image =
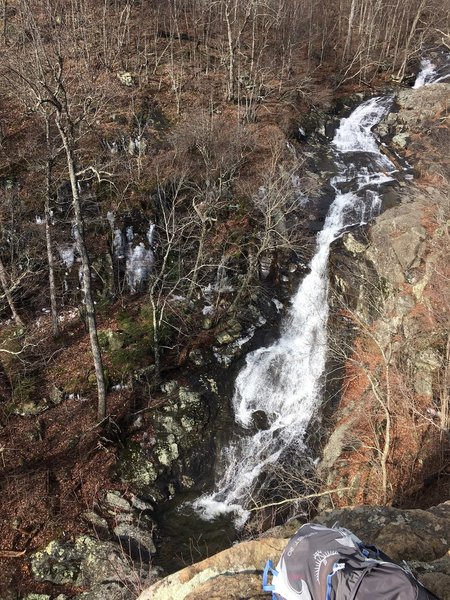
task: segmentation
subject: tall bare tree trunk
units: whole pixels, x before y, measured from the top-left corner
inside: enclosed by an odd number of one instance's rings
[[[234,47],[232,31],[232,26],[230,20],[230,13],[227,6],[225,10],[225,14],[227,29],[228,53],[228,81],[226,99],[230,101],[234,100],[235,93],[234,74]]]
[[[410,50],[411,44],[413,39],[423,11],[426,5],[426,0],[421,0],[421,1],[417,10],[406,41],[404,48],[404,56],[403,61],[399,70],[396,77],[399,81],[403,81],[405,74],[407,64],[410,54]]]
[[[160,381],[161,367],[161,355],[159,333],[159,324],[157,304],[155,300],[153,287],[149,295],[152,308],[153,334],[153,346],[155,366],[155,381],[158,382]]]
[[[46,166],[46,180],[45,203],[45,222],[46,244],[48,264],[49,274],[49,282],[50,300],[52,323],[53,336],[56,337],[59,335],[59,327],[56,296],[56,289],[54,269],[54,259],[52,249],[51,222],[50,200],[51,194],[52,168],[52,161],[50,149],[50,138],[49,121],[46,116],[46,134],[48,154]]]
[[[24,323],[20,317],[15,306],[14,300],[10,291],[8,281],[8,277],[3,263],[0,257],[0,282],[14,320],[17,326],[23,327]]]
[[[355,12],[355,0],[352,0],[350,10],[348,21],[348,25],[346,39],[343,54],[344,61],[346,57],[351,48],[353,24]]]
[[[93,359],[98,391],[98,420],[101,421],[106,417],[106,390],[104,373],[100,345],[98,340],[96,318],[96,312],[92,294],[90,261],[84,239],[84,226],[81,208],[80,196],[78,188],[78,183],[76,175],[75,160],[70,132],[64,126],[61,121],[61,116],[58,111],[56,118],[56,122],[64,148],[66,156],[70,180],[75,221],[74,220],[77,248],[80,254],[82,266],[82,283],[92,355]]]

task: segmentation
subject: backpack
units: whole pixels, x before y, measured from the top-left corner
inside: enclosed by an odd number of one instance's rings
[[[272,592],[272,600],[439,600],[421,585],[410,572],[400,566],[374,546],[367,546],[356,536],[345,528],[331,528],[309,523],[301,527],[291,539],[282,554],[278,564],[275,569],[271,561],[267,561],[263,577],[263,590]]]

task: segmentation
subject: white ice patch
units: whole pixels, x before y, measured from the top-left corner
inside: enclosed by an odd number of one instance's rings
[[[118,229],[114,230],[113,244],[113,248],[114,254],[117,259],[123,259],[125,256],[125,248],[122,233],[120,229]]]
[[[299,205],[303,207],[304,206],[309,202],[309,198],[304,193],[302,189],[302,183],[300,177],[296,175],[292,175],[291,178],[292,185],[295,191]]]
[[[211,300],[216,294],[230,293],[234,291],[234,287],[228,283],[228,278],[224,278],[219,281],[214,282],[209,284],[202,289],[202,294],[207,300]]]
[[[137,292],[142,284],[143,283],[148,280],[155,261],[153,251],[144,247],[146,246],[141,242],[135,247],[131,249],[127,252],[126,265],[126,277],[131,293]]]
[[[76,244],[71,244],[69,245],[62,245],[57,248],[59,254],[64,264],[69,271],[72,267],[75,259],[75,254]]]
[[[148,248],[144,242],[140,242],[136,245],[133,244],[136,236],[131,225],[125,229],[125,236],[119,228],[113,230],[113,240],[112,240],[114,255],[117,260],[125,259],[125,278],[131,293],[135,293],[140,290],[143,284],[149,279],[155,263],[155,256],[152,247]],[[150,223],[146,236],[148,244],[152,246],[154,242],[155,230],[155,223]]]
[[[131,389],[131,385],[127,383],[128,384],[117,384],[113,385],[111,389],[114,391],[130,390]]]
[[[187,299],[185,296],[173,294],[169,296],[169,301],[175,303],[184,303],[188,300]]]
[[[134,238],[133,226],[129,226],[126,230],[126,238],[127,242],[132,242]]]
[[[71,309],[57,316],[60,323],[61,322],[71,321],[75,319],[79,318],[79,312],[75,309]]]
[[[114,225],[115,219],[114,213],[110,211],[108,211],[106,217],[112,230],[114,229]]]
[[[155,231],[155,224],[151,222],[147,233],[148,244],[149,242],[150,247],[152,247],[154,243]]]

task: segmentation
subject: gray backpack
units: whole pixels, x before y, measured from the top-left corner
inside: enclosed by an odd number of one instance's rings
[[[271,591],[273,600],[438,600],[434,595],[423,587],[411,574],[375,547],[365,545],[351,532],[343,528],[329,528],[314,524],[306,524],[300,528],[287,545],[275,569],[269,560],[264,570],[263,587],[264,591]]]

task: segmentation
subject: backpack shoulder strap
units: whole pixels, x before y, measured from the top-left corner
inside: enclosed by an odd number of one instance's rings
[[[263,583],[262,587],[264,591],[269,591],[273,592],[275,588],[274,584],[269,583],[269,573],[272,577],[278,575],[278,571],[275,569],[271,560],[267,560],[263,573]]]

